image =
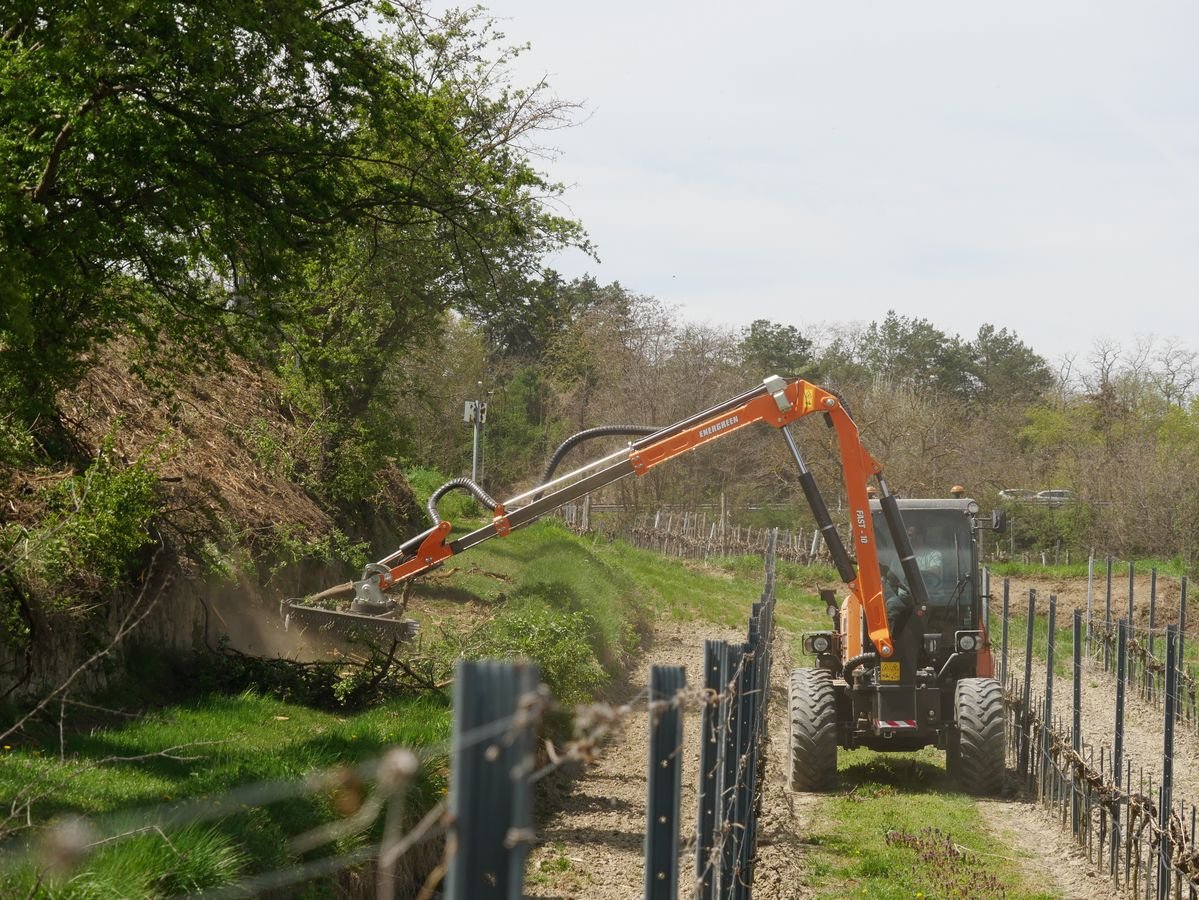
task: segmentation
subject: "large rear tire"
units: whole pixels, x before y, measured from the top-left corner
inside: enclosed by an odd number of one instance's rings
[[[951,736],[947,753],[947,769],[967,792],[981,795],[996,795],[1002,791],[1004,779],[1005,754],[1003,697],[1000,683],[993,678],[966,678],[957,682],[956,691],[957,734]]]
[[[837,757],[837,725],[836,702],[831,673],[825,669],[793,669],[790,680],[790,729],[791,789],[798,791],[828,791],[835,785]]]

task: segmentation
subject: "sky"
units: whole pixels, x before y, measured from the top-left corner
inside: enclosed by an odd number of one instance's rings
[[[486,4],[511,42],[531,42],[511,72],[519,84],[547,77],[557,96],[584,104],[575,127],[540,137],[557,152],[540,167],[567,186],[564,211],[580,219],[597,246],[600,263],[576,251],[559,254],[550,263],[569,278],[586,272],[677,306],[687,319],[738,326],[762,318],[814,330],[831,323],[880,321],[890,309],[970,338],[984,322],[1011,329],[1048,359],[1087,358],[1098,342],[1175,341],[1199,351],[1199,52],[1199,4],[1142,2],[829,2],[759,3],[493,0]]]

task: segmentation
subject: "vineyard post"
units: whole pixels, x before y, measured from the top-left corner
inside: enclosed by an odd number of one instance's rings
[[[1116,672],[1116,702],[1114,731],[1113,770],[1115,777],[1115,785],[1118,793],[1121,786],[1125,693],[1125,675],[1128,633],[1125,620],[1121,620],[1118,626]],[[1118,839],[1120,825],[1119,804],[1113,808],[1112,856],[1117,856],[1119,846]]]
[[[684,668],[680,666],[652,666],[649,710],[650,736],[645,845],[645,900],[674,900],[677,894],[679,843],[679,814],[681,787],[683,720],[677,697],[686,685]]]
[[[735,797],[739,774],[738,732],[741,726],[740,719],[741,704],[739,694],[742,682],[741,671],[745,652],[743,645],[730,643],[725,646],[727,679],[724,685],[725,698],[721,709],[723,757],[718,795],[721,799],[719,830],[724,836],[721,841],[720,871],[713,884],[713,897],[731,896],[735,889],[734,868],[739,856],[740,830],[735,826]]]
[[[1048,617],[1045,708],[1041,731],[1040,793],[1043,803],[1048,799],[1045,793],[1049,775],[1050,759],[1050,736],[1053,724],[1053,693],[1056,607],[1056,595],[1051,595],[1049,600]]]
[[[1108,671],[1110,667],[1110,646],[1112,634],[1112,612],[1111,608],[1112,594],[1112,559],[1110,555],[1106,557],[1106,602],[1105,624],[1106,630],[1104,644],[1104,672]]]
[[[1088,565],[1087,606],[1086,633],[1086,649],[1089,657],[1091,650],[1092,626],[1093,587],[1094,575],[1094,552],[1092,548],[1089,556]]]
[[[1003,587],[1003,598],[1001,632],[1001,656],[1000,681],[1006,691],[1007,685],[1009,626],[1010,579],[1005,577]]]
[[[1187,590],[1187,576],[1183,574],[1180,585],[1181,593],[1180,600],[1178,634],[1178,671],[1180,699],[1183,695],[1185,682],[1182,676],[1186,672],[1185,657],[1186,600]],[[1178,716],[1181,721],[1183,717],[1186,703],[1180,702],[1178,706]]]
[[[717,772],[720,761],[720,725],[719,704],[710,699],[704,705],[701,716],[699,779],[697,803],[696,880],[700,897],[708,899],[714,879],[710,859],[718,823],[719,800]],[[705,642],[704,681],[705,694],[709,698],[719,697],[724,689],[723,663],[725,642],[710,639]]]
[[[1172,809],[1172,785],[1173,779],[1175,694],[1178,682],[1176,665],[1177,635],[1176,625],[1169,625],[1166,631],[1165,701],[1163,747],[1163,769],[1158,823],[1161,840],[1159,848],[1157,890],[1158,900],[1164,900],[1169,894],[1172,866],[1170,833],[1169,828]]]
[[[538,669],[530,664],[487,661],[461,662],[457,666],[454,685],[454,715],[450,775],[449,800],[457,848],[448,865],[446,889],[447,900],[494,900],[521,895],[524,882],[524,866],[529,847],[528,840],[511,841],[511,835],[531,830],[531,793],[528,772],[537,724],[533,715],[523,714],[521,699],[535,692],[539,681]],[[488,740],[477,739],[481,729],[492,728],[509,718],[513,725]]]
[[[1135,564],[1133,560],[1129,560],[1128,599],[1128,615],[1127,619],[1128,639],[1132,641],[1135,637],[1134,614],[1135,574]],[[1133,665],[1128,665],[1126,674],[1128,682],[1131,685],[1133,678]]]
[[[1155,637],[1154,630],[1156,623],[1156,604],[1157,582],[1157,570],[1154,566],[1151,570],[1150,598],[1148,646],[1150,656],[1155,656]]]
[[[1026,643],[1026,652],[1024,664],[1024,678],[1021,714],[1021,729],[1018,766],[1022,775],[1027,778],[1029,767],[1030,755],[1029,738],[1029,723],[1031,708],[1030,692],[1031,688],[1031,663],[1033,647],[1035,603],[1036,594],[1035,589],[1029,589],[1029,598]]]
[[[1073,712],[1072,747],[1076,755],[1081,755],[1081,706],[1082,634],[1082,614],[1080,609],[1074,609],[1073,636]],[[1072,787],[1072,832],[1077,840],[1080,831],[1081,817],[1081,797],[1073,784]]]
[[[990,569],[983,566],[981,574],[981,597],[983,616],[982,615],[983,626],[988,636],[992,633],[990,617],[991,598],[990,591]],[[983,532],[979,531],[980,538]]]

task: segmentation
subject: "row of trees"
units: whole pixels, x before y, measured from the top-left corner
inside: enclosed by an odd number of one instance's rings
[[[770,373],[801,375],[843,393],[874,455],[886,464],[891,484],[914,496],[945,496],[951,484],[962,483],[984,503],[1001,504],[1000,488],[1072,488],[1081,502],[1054,510],[1014,509],[1025,549],[1065,544],[1133,555],[1193,556],[1199,546],[1199,477],[1190,463],[1199,450],[1199,408],[1195,401],[1199,356],[1174,342],[1143,341],[1131,348],[1100,344],[1088,358],[1065,358],[1057,370],[1011,331],[984,324],[971,338],[947,333],[925,319],[893,313],[868,324],[809,327],[759,320],[746,327],[696,325],[657,300],[587,278],[566,282],[549,272],[529,316],[448,321],[441,344],[410,370],[417,394],[433,402],[412,432],[415,455],[465,471],[469,446],[458,409],[480,379],[493,394],[486,443],[486,480],[497,492],[529,484],[554,446],[572,432],[601,423],[666,424],[734,395]],[[766,507],[779,523],[804,519],[793,464],[782,442],[767,430],[711,447],[640,482],[620,485],[620,496],[638,504],[717,504],[722,493],[731,507]],[[835,452],[825,429],[804,425],[811,463],[831,494],[840,484]]]

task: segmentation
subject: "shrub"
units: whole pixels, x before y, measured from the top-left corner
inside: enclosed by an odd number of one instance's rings
[[[116,587],[128,576],[138,552],[151,541],[149,524],[158,511],[157,476],[145,458],[126,465],[116,457],[110,436],[85,472],[59,480],[42,490],[39,498],[46,514],[34,528],[10,523],[3,532],[3,556],[16,575],[28,584],[39,586],[45,595],[54,597],[53,606],[65,606],[80,594],[93,594]]]
[[[595,693],[608,683],[609,678],[592,648],[591,637],[595,624],[586,613],[555,609],[540,601],[530,601],[516,608],[509,607],[477,635],[479,639],[468,654],[474,658],[495,657],[501,658],[524,657],[538,664],[542,680],[561,703],[570,704],[589,702]]]

